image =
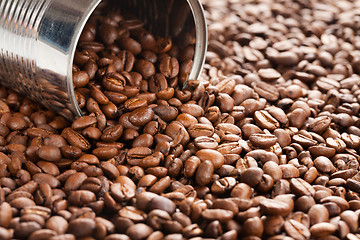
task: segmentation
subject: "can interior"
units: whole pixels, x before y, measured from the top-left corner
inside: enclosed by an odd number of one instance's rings
[[[171,38],[174,43],[181,48],[190,45],[194,45],[194,51],[193,66],[188,78],[189,79],[196,79],[200,76],[205,60],[205,56],[207,48],[207,28],[204,13],[202,6],[198,0],[129,0],[125,1],[109,0],[110,6],[117,6],[125,17],[134,17],[143,21],[145,25],[145,28],[155,36],[167,38]],[[76,115],[81,116],[82,114],[76,100],[72,84],[71,82],[69,89],[71,100],[76,109]],[[75,44],[73,48],[74,52],[72,55],[72,59],[74,59],[75,50],[83,28],[91,15],[98,8],[93,8],[89,13],[76,38]],[[98,1],[96,5],[99,9],[105,1]],[[72,72],[70,75],[72,80]],[[184,87],[186,87],[186,83],[185,81]]]

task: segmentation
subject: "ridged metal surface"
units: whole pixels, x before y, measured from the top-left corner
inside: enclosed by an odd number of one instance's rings
[[[88,18],[100,1],[101,0],[0,0],[0,78],[1,84],[12,89],[53,110],[69,119],[81,115],[81,111],[77,105],[73,90],[72,79],[72,64],[76,43]]]
[[[0,72],[3,84],[25,94],[32,97],[35,101],[45,101],[39,89],[37,89],[38,71],[36,64],[35,54],[34,54],[39,27],[42,17],[47,8],[49,3],[44,0],[33,1],[29,0],[12,1],[8,0],[3,0],[0,4],[0,35],[1,41],[0,56]]]

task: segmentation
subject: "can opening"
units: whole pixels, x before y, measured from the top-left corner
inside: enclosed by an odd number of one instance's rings
[[[207,32],[205,19],[202,7],[198,0],[133,0],[123,1],[110,0],[106,1],[101,1],[89,16],[86,22],[94,21],[93,15],[100,11],[112,11],[115,9],[119,10],[125,19],[129,19],[124,23],[130,32],[137,32],[137,24],[142,24],[147,31],[157,37],[158,48],[166,48],[170,40],[178,49],[177,51],[182,51],[187,48],[192,60],[191,65],[191,70],[186,76],[179,80],[181,84],[185,87],[188,79],[197,79],[201,72],[205,59],[207,44]],[[72,83],[73,76],[71,72],[68,79],[69,93],[70,91],[72,105],[75,107],[77,116],[81,116],[82,112],[78,104],[78,100],[74,91],[74,87]],[[75,47],[77,51],[82,50],[80,45],[82,33],[79,33],[74,50],[73,58],[75,62]],[[80,31],[84,31],[85,24]],[[141,23],[137,20],[143,21]]]

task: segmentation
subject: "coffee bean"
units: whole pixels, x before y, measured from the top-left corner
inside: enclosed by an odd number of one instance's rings
[[[57,179],[53,176],[49,174],[43,173],[38,173],[34,175],[33,174],[33,179],[35,182],[39,184],[44,183],[48,183],[52,188],[56,188],[60,186],[60,183],[58,179]]]
[[[59,161],[61,158],[61,153],[59,148],[54,146],[41,146],[37,152],[38,157],[44,160],[49,161]]]
[[[267,111],[262,110],[260,111],[256,111],[254,115],[254,118],[257,124],[262,128],[267,129],[271,131],[275,130],[276,128],[280,127],[280,125],[278,121],[270,115]]]
[[[311,225],[310,231],[312,236],[318,237],[322,237],[327,236],[331,234],[336,231],[336,227],[330,223],[322,222],[323,223],[318,223],[312,226]]]
[[[29,239],[49,239],[51,237],[56,235],[56,232],[53,231],[48,229],[40,229],[36,231],[31,234],[30,233]]]
[[[105,239],[106,240],[130,240],[130,239],[127,235],[123,234],[112,234],[108,235]]]
[[[120,176],[116,179],[116,183],[112,184],[110,188],[111,194],[117,201],[121,201],[128,200],[135,196],[135,192],[136,186],[133,182],[132,180],[125,176]]]
[[[262,134],[258,133],[260,134],[254,134],[250,135],[249,139],[252,144],[257,147],[264,148],[268,148],[274,145],[277,141],[278,140],[276,136],[271,134]]]
[[[111,72],[113,73],[108,73],[104,76],[102,80],[102,84],[106,90],[114,92],[121,92],[124,88],[126,80],[125,79],[121,74]]]
[[[154,115],[154,111],[151,109],[147,107],[140,107],[142,108],[138,108],[132,112],[131,113],[129,117],[129,121],[133,124],[137,126],[142,126],[146,124],[151,121]]]
[[[12,218],[12,213],[10,204],[6,203],[8,202],[3,202],[0,206],[0,215],[4,217],[0,218],[0,226],[4,228],[7,228],[9,225]]]
[[[71,145],[79,148],[84,151],[89,150],[91,146],[90,144],[82,135],[71,129],[68,128],[63,131],[64,138],[65,138]]]
[[[182,113],[186,113],[189,114],[194,117],[199,117],[204,115],[204,110],[199,106],[195,104],[188,103],[180,106],[179,109]]]
[[[323,205],[317,204],[315,205],[313,205],[309,210],[308,214],[310,218],[311,224],[312,225],[316,224],[317,223],[323,222],[327,222],[329,218],[329,213],[327,209]]]
[[[241,176],[241,182],[243,182],[247,184],[252,187],[254,187],[258,184],[259,184],[262,178],[263,172],[264,171],[260,168],[249,168],[242,172]]]
[[[333,172],[335,170],[333,165],[331,161],[326,157],[320,156],[321,157],[317,157],[314,161],[314,165],[316,168],[318,170],[322,172]]]
[[[101,160],[106,160],[115,157],[118,153],[118,149],[115,147],[107,146],[103,146],[105,147],[99,147],[94,149],[92,152],[95,156]]]
[[[75,219],[69,222],[68,232],[73,234],[77,237],[83,237],[90,236],[94,230],[95,228],[95,222],[93,219],[89,218],[77,218],[79,219]]]
[[[143,239],[149,236],[153,231],[150,227],[144,224],[140,223],[133,225],[128,228],[126,232],[126,233],[130,238],[131,239]]]
[[[76,239],[74,235],[72,234],[60,234],[62,235],[58,235],[50,237],[49,239],[54,240],[60,240],[64,239],[68,240],[72,240]]]
[[[64,234],[67,230],[68,226],[68,222],[63,217],[59,216],[54,216],[50,218],[49,218],[46,223],[46,228],[54,231],[58,234]]]
[[[259,207],[260,205],[261,211],[262,211],[267,214],[271,215],[275,215],[286,216],[292,209],[291,204],[286,203],[275,199],[268,199],[261,201]]]
[[[153,110],[158,116],[166,122],[170,122],[176,118],[178,117],[178,109],[174,107],[170,106],[161,105],[156,107]]]
[[[224,158],[222,154],[217,151],[209,149],[202,149],[197,152],[196,155],[201,161],[209,160],[213,165],[215,170],[221,167],[224,163]]]
[[[268,68],[266,69],[260,69],[259,72],[259,76],[260,76],[262,80],[267,81],[272,81],[276,80],[281,77],[280,73],[275,70],[275,69]]]
[[[254,82],[252,85],[255,91],[255,92],[259,94],[259,96],[263,97],[267,100],[270,101],[274,101],[278,100],[279,96],[279,92],[277,88],[271,85],[264,82],[258,81],[260,82]]]
[[[189,126],[188,131],[191,137],[195,138],[203,136],[208,137],[212,136],[214,132],[214,127],[209,124],[199,124],[201,123]]]
[[[202,217],[208,220],[217,220],[221,222],[225,222],[229,220],[233,217],[233,213],[231,211],[222,209],[207,209],[202,212]]]
[[[340,207],[341,211],[344,211],[348,209],[349,207],[349,206],[348,202],[344,199],[340,197],[336,196],[329,196],[327,197],[326,197],[322,199],[321,199],[320,203],[334,202],[335,203]]]
[[[87,190],[79,190],[71,192],[68,198],[69,203],[74,205],[77,206],[83,206],[96,200],[95,194]]]
[[[163,210],[170,214],[172,214],[174,213],[176,209],[176,205],[170,200],[164,197],[159,196],[152,199],[148,205],[148,209],[150,210],[159,209]]]
[[[299,177],[300,174],[298,169],[294,166],[290,164],[285,164],[283,165],[279,165],[279,166],[282,171],[283,175],[282,177],[286,179],[295,178]]]
[[[27,237],[32,233],[36,231],[41,229],[41,227],[38,223],[31,221],[29,222],[19,222],[16,226],[14,230],[14,235],[19,238],[25,238]]]
[[[194,145],[199,149],[215,149],[218,147],[218,143],[215,138],[203,136],[199,136],[194,139]]]
[[[66,192],[70,192],[79,189],[80,187],[87,177],[85,173],[81,172],[77,172],[67,178],[65,183],[64,185],[64,189]]]
[[[262,236],[264,229],[263,224],[260,218],[258,217],[252,217],[245,220],[243,227],[244,225],[244,234],[250,236],[255,236],[259,237]]]
[[[292,178],[290,181],[290,186],[292,191],[296,194],[300,196],[306,195],[309,196],[313,196],[315,195],[315,191],[313,187],[308,183],[304,180],[300,178]]]
[[[303,238],[305,239],[310,237],[310,232],[307,227],[297,221],[291,219],[291,220],[285,222],[285,228],[289,235],[295,238]]]
[[[200,186],[204,186],[210,183],[214,170],[214,166],[212,162],[208,160],[204,160],[206,161],[202,161],[199,165],[196,172],[196,181]]]

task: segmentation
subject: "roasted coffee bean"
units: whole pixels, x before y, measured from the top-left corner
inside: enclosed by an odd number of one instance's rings
[[[129,117],[129,121],[136,126],[143,126],[149,122],[151,121],[154,116],[154,111],[151,109],[147,107],[140,107],[131,112],[130,116]]]
[[[78,191],[73,191],[69,196],[68,200],[70,204],[77,206],[83,206],[90,203],[95,201],[96,199],[96,197],[94,193],[87,190],[76,190]]]
[[[194,145],[199,149],[217,149],[218,145],[218,143],[215,138],[203,136],[199,136],[194,139]]]
[[[196,138],[202,136],[209,137],[213,135],[214,133],[214,127],[209,124],[199,124],[201,123],[189,126],[188,131],[191,137]]]
[[[229,220],[233,217],[233,213],[231,211],[222,209],[207,209],[202,212],[202,217],[208,220],[217,220],[221,222],[225,222]]]
[[[312,226],[313,225],[317,223],[323,222],[327,222],[329,218],[329,213],[327,209],[323,205],[317,204],[315,205],[313,205],[309,210],[308,214],[310,218],[310,222]]]
[[[121,201],[128,200],[135,196],[135,192],[136,186],[133,181],[129,178],[125,176],[120,176],[116,179],[116,183],[112,184],[110,188],[111,194],[117,201]]]
[[[329,235],[335,232],[336,231],[336,227],[332,224],[324,222],[320,223],[318,223],[312,226],[311,225],[310,231],[312,236],[319,237],[324,237]]]
[[[214,150],[208,149],[202,149],[197,152],[196,155],[201,161],[209,160],[213,165],[215,170],[221,167],[224,163],[224,159],[223,155],[219,152]]]
[[[249,139],[252,144],[257,147],[264,148],[268,148],[272,146],[277,142],[277,138],[275,135],[269,134],[262,134],[258,133],[260,134],[254,134],[250,135]]]
[[[288,203],[281,201],[273,199],[267,199],[260,202],[260,209],[265,213],[271,215],[275,215],[286,216],[290,211],[291,213],[292,209],[291,203]]]
[[[200,186],[204,186],[210,183],[211,181],[214,170],[214,166],[211,161],[207,160],[206,160],[202,162],[201,162],[198,167],[196,173],[196,181]]]
[[[90,236],[94,230],[95,228],[95,222],[93,219],[84,217],[83,218],[79,218],[75,219],[70,222],[69,223],[68,232],[73,234],[77,237],[83,237]]]
[[[161,105],[159,106],[158,106],[153,109],[156,114],[163,120],[166,122],[170,122],[176,118],[178,117],[178,109],[174,107],[171,106]]]
[[[58,234],[64,234],[67,230],[68,226],[68,222],[63,217],[59,216],[54,216],[50,218],[49,218],[46,223],[46,228],[54,231]]]
[[[309,230],[306,226],[295,220],[291,219],[287,221],[285,221],[284,226],[285,230],[288,234],[290,236],[296,239],[309,239],[311,235]]]
[[[73,130],[69,128],[68,128],[63,131],[64,138],[71,144],[71,145],[79,148],[84,151],[89,150],[91,146],[89,142],[80,134]]]
[[[112,72],[111,73],[107,73],[103,78],[102,80],[102,84],[106,90],[116,92],[121,92],[124,88],[126,81],[124,77],[121,74]]]
[[[150,227],[144,224],[140,223],[133,225],[128,228],[126,232],[126,233],[130,238],[131,239],[143,239],[148,237],[153,231]]]
[[[254,187],[259,184],[262,178],[263,174],[263,170],[261,168],[257,168],[253,167],[255,168],[249,168],[242,172],[241,177],[241,182],[243,182],[249,185],[249,186]]]
[[[276,129],[281,126],[280,125],[279,122],[266,111],[262,110],[260,111],[256,111],[254,115],[254,118],[257,124],[262,128],[272,131]]]
[[[9,225],[12,218],[12,212],[10,204],[6,203],[8,202],[3,202],[0,206],[0,212],[1,216],[3,216],[0,220],[0,226],[4,228],[7,228]]]
[[[290,180],[290,186],[292,191],[297,195],[301,196],[305,195],[310,196],[314,196],[315,194],[315,189],[308,183],[304,180],[300,178],[294,178]]]
[[[61,152],[59,148],[54,146],[43,146],[38,149],[37,152],[38,157],[44,160],[54,162],[61,160]]]

